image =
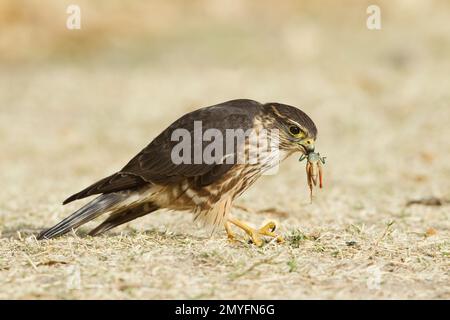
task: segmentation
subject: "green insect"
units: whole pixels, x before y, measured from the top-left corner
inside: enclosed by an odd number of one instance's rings
[[[310,199],[312,204],[313,194],[313,187],[317,185],[317,181],[319,180],[319,187],[322,188],[323,186],[323,173],[322,166],[325,162],[326,157],[321,157],[319,153],[311,152],[306,155],[302,155],[299,160],[300,162],[307,158],[306,169],[307,177],[307,181],[310,191]]]

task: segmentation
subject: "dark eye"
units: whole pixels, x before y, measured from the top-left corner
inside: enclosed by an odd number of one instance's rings
[[[297,126],[291,126],[290,125],[289,130],[292,135],[298,135],[301,131],[299,127]]]

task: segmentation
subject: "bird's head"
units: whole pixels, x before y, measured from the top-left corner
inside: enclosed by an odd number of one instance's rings
[[[268,116],[265,120],[270,122],[270,128],[279,130],[279,149],[291,152],[300,152],[304,154],[307,154],[314,151],[317,133],[317,129],[314,123],[309,116],[299,109],[295,107],[278,103],[268,103],[264,105]]]

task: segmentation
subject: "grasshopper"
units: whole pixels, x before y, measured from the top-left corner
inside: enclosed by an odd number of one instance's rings
[[[322,166],[325,162],[326,157],[321,157],[319,153],[311,152],[306,155],[302,155],[299,160],[300,162],[307,158],[306,169],[307,177],[307,181],[310,191],[310,200],[312,204],[313,196],[313,187],[317,185],[317,180],[319,180],[319,186],[321,189],[323,185],[322,170]]]

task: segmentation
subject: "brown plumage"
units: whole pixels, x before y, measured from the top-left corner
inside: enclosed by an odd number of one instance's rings
[[[240,151],[252,152],[258,145],[248,140],[238,142],[228,156],[235,160],[230,163],[223,161],[211,163],[196,163],[194,152],[190,154],[190,163],[175,164],[172,158],[172,151],[179,141],[171,141],[174,131],[181,128],[194,135],[195,129],[194,122],[202,122],[202,133],[209,129],[214,129],[225,137],[229,130],[279,130],[277,141],[279,147],[280,161],[296,151],[306,153],[314,149],[314,141],[317,134],[317,130],[312,120],[302,111],[294,107],[277,103],[261,104],[252,100],[241,99],[230,101],[209,107],[199,109],[183,116],[174,122],[133,158],[119,171],[95,183],[65,200],[63,204],[94,195],[99,196],[53,227],[41,233],[38,239],[47,239],[61,235],[105,213],[110,213],[109,217],[99,226],[91,231],[90,235],[97,235],[114,227],[142,216],[161,208],[192,211],[196,218],[215,228],[220,225],[224,225],[230,237],[232,236],[228,223],[230,222],[244,229],[256,244],[261,244],[256,231],[248,227],[239,226],[240,222],[230,217],[230,210],[233,200],[242,193],[266,171],[275,166],[274,151],[268,152],[266,156],[261,156],[256,163],[236,163]],[[192,150],[204,151],[211,141],[199,141],[194,138],[189,142]]]

